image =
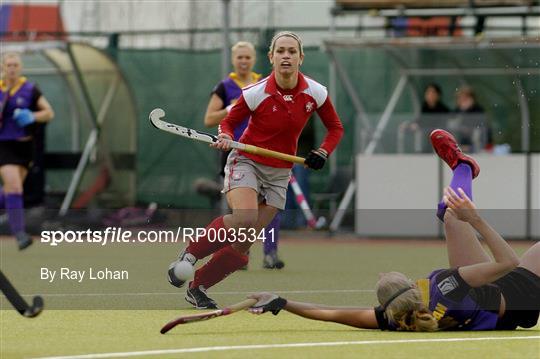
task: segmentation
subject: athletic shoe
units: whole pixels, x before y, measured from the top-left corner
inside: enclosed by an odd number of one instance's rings
[[[217,305],[215,301],[207,296],[205,287],[201,285],[197,289],[197,287],[193,288],[189,288],[186,293],[185,300],[191,304],[197,309],[218,309]]]
[[[278,257],[277,252],[274,251],[264,256],[263,264],[263,268],[266,269],[282,269],[285,265],[285,263]]]
[[[19,250],[23,250],[28,247],[33,243],[31,236],[24,232],[18,232],[15,236]]]
[[[472,172],[472,179],[476,178],[479,174],[480,168],[477,162],[471,157],[463,153],[459,147],[455,138],[448,132],[441,129],[436,129],[430,133],[430,139],[433,147],[438,156],[449,165],[452,170],[456,168],[459,163],[465,163],[470,165]]]
[[[179,258],[171,263],[168,270],[167,275],[169,283],[174,286],[179,288],[183,286],[186,282],[175,276],[174,269],[178,262],[185,261],[189,262],[193,267],[196,264],[197,260],[192,254],[185,251],[185,250],[180,254]]]

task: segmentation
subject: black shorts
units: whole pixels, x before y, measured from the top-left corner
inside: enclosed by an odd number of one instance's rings
[[[503,330],[512,330],[518,327],[529,328],[535,326],[538,320],[540,311],[540,277],[525,268],[519,267],[508,274],[494,282],[500,288],[506,303],[506,309],[504,315],[498,320],[496,329]]]
[[[11,164],[16,165],[20,165],[27,168],[30,166],[33,159],[33,141],[21,141],[9,140],[7,141],[0,141],[0,166]]]

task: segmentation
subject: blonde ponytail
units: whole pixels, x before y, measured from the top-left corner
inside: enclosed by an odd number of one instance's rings
[[[425,332],[431,332],[439,330],[438,322],[423,302],[421,293],[419,289],[415,287],[407,277],[397,272],[393,272],[388,274],[378,282],[376,290],[378,299],[384,310],[389,321],[397,326],[399,330]]]
[[[413,311],[412,315],[413,321],[412,319],[412,324],[414,331],[421,332],[433,332],[439,330],[438,322],[429,310],[425,309],[421,309],[423,310]]]

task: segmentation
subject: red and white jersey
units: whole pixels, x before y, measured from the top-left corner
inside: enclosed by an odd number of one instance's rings
[[[317,82],[299,73],[297,86],[290,91],[278,88],[273,71],[270,75],[257,83],[243,89],[242,94],[235,105],[225,119],[220,123],[220,132],[227,134],[233,138],[234,128],[247,117],[251,116],[248,126],[239,140],[240,142],[292,155],[296,154],[298,139],[304,127],[314,112],[317,112],[328,132],[324,138],[320,147],[324,148],[329,154],[335,149],[343,134],[343,127],[330,99],[326,88]],[[243,155],[259,163],[269,166],[281,168],[291,168],[292,164],[286,161],[251,154],[242,152]]]

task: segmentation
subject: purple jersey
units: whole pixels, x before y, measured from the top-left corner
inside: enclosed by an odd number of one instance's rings
[[[213,91],[223,102],[225,107],[229,106],[232,102],[234,100],[238,99],[242,93],[242,89],[236,79],[236,73],[231,73],[228,77],[220,82]],[[241,122],[234,130],[234,139],[236,142],[240,138],[244,131],[247,127],[249,121],[249,117]],[[259,74],[252,73],[252,78],[255,82],[260,78]]]
[[[475,290],[468,285],[461,277],[456,269],[442,269],[433,271],[428,277],[429,281],[429,309],[438,321],[445,319],[455,323],[451,328],[444,329],[465,330],[492,330],[496,328],[499,313],[495,310],[486,310],[478,302]],[[494,293],[500,297],[500,292],[496,291]]]
[[[443,330],[495,330],[497,324],[501,293],[498,287],[491,285],[487,285],[477,288],[471,288],[461,277],[457,269],[441,269],[431,272],[427,279],[421,279],[417,281],[417,285],[422,295],[423,300],[439,323],[439,328]],[[381,306],[374,308],[379,328],[383,330],[398,330],[398,324],[389,322]]]
[[[19,127],[13,118],[13,113],[17,108],[24,109],[29,109],[33,111],[37,110],[37,101],[41,95],[41,93],[37,87],[32,83],[27,81],[25,78],[21,78],[16,86],[9,91],[4,83],[0,83],[0,100],[2,111],[1,117],[0,137],[0,141],[14,140],[31,135],[32,126],[27,126],[23,128]]]

